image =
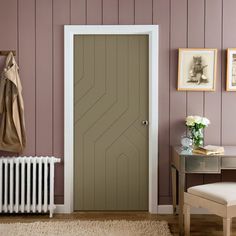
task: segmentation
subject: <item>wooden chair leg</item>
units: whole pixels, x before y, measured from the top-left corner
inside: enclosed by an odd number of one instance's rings
[[[189,236],[190,234],[190,206],[185,204],[184,207],[184,228],[185,236]]]
[[[230,236],[231,230],[231,218],[223,218],[223,235],[226,236]]]

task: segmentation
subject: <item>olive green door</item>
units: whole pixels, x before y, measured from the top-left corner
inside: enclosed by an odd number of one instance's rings
[[[74,210],[148,210],[148,126],[143,121],[148,120],[148,35],[75,35],[74,40]]]

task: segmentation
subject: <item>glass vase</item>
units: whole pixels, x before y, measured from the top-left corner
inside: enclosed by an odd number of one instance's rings
[[[188,153],[191,153],[193,149],[193,141],[191,137],[188,133],[186,134],[185,132],[181,137],[181,142],[182,148],[181,146],[182,150],[183,151],[184,151]]]
[[[190,134],[193,141],[193,144],[194,148],[197,148],[204,145],[204,137],[203,128],[197,129],[193,127],[191,128],[190,129]]]

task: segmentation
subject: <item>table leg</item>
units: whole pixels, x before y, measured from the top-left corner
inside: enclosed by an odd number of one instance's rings
[[[184,200],[185,182],[185,173],[179,172],[179,187],[178,185],[179,191],[179,235],[184,235],[184,216],[183,212]]]
[[[171,166],[172,182],[172,196],[173,210],[173,214],[176,215],[176,183],[177,185],[176,180],[176,168],[175,170],[174,166]]]

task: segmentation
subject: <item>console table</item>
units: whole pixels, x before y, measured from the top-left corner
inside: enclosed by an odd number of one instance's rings
[[[172,180],[173,207],[174,215],[176,212],[176,193],[178,187],[179,210],[179,234],[183,235],[184,231],[183,224],[183,210],[184,196],[184,192],[186,188],[185,183],[185,174],[190,173],[208,174],[212,174],[221,173],[221,169],[236,169],[236,146],[224,146],[225,151],[224,154],[216,155],[205,155],[192,153],[182,150],[181,147],[173,147],[172,150],[171,166]],[[178,186],[176,184],[177,172],[178,174]]]

